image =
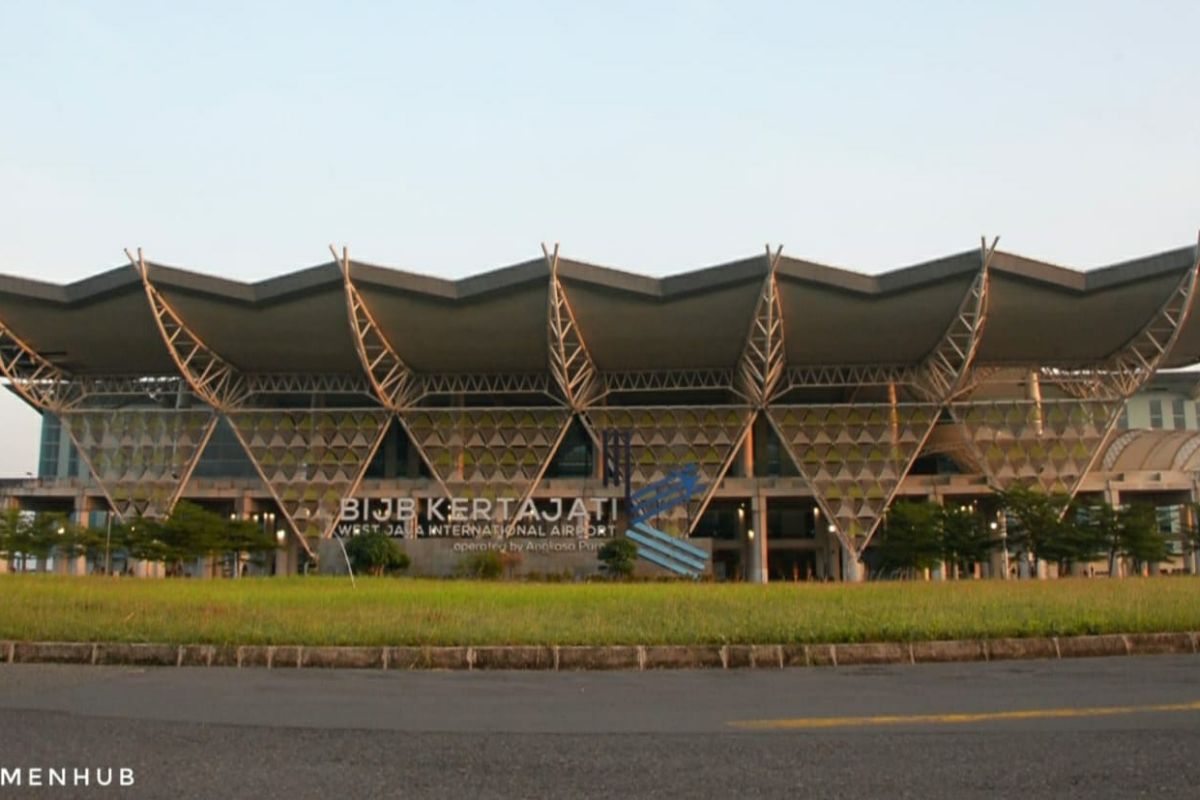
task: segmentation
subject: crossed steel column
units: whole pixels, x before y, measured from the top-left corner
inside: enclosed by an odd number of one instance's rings
[[[368,303],[355,284],[347,249],[343,248],[339,259],[344,279],[348,316],[357,354],[380,403],[393,414],[446,496],[454,496],[455,476],[464,468],[462,462],[469,449],[470,432],[462,430],[464,425],[480,423],[504,410],[542,417],[554,410],[535,407],[516,409],[427,408],[419,406],[422,398],[433,393],[445,394],[480,388],[501,390],[508,388],[546,390],[545,384],[528,376],[494,378],[484,375],[422,375],[409,368],[377,321]],[[547,443],[545,457],[538,458],[533,474],[521,477],[526,482],[516,499],[518,508],[522,507],[534,493],[570,426],[572,414],[568,411]],[[533,452],[535,444],[519,445],[506,440],[503,445],[483,445],[493,459],[511,449]],[[454,464],[443,464],[434,451],[441,455],[459,451]],[[442,441],[445,420],[452,421],[449,441]],[[506,522],[505,533],[510,533],[518,521],[515,515]]]
[[[1040,482],[1043,488],[1074,497],[1088,472],[1095,466],[1127,400],[1149,380],[1169,353],[1193,310],[1200,271],[1200,240],[1195,261],[1139,331],[1100,364],[1071,367],[1031,367],[1020,376],[1028,390],[1027,398],[998,400],[967,399],[951,403],[950,410],[960,425],[968,452],[994,488],[1003,489],[1028,481]],[[961,394],[1006,382],[1004,372],[974,368]],[[1044,450],[1072,446],[1074,451],[1061,454],[1062,470]],[[1042,386],[1050,386],[1062,393],[1062,398],[1044,398]],[[1058,428],[1053,445],[1044,437],[1047,426]]]
[[[141,277],[148,302],[167,350],[188,385],[196,395],[229,421],[235,435],[266,488],[297,535],[301,545],[311,557],[313,551],[303,533],[301,522],[289,509],[289,503],[266,471],[263,460],[251,444],[259,423],[286,414],[317,414],[313,411],[259,409],[246,406],[254,383],[233,364],[221,356],[194,331],[154,284],[140,247],[135,258],[127,249],[127,255]],[[386,434],[386,422],[370,432],[374,438],[354,472],[343,477],[349,482],[343,496],[348,497],[355,493],[372,458]],[[315,446],[318,424],[314,422],[308,431],[297,435],[308,436],[305,449]],[[336,517],[327,520],[320,532],[320,537],[328,537],[336,524]],[[321,414],[341,414],[370,413],[358,410],[321,409]],[[328,464],[305,465],[310,469],[326,469]],[[299,500],[296,509],[309,507]],[[268,426],[268,435],[279,433]],[[332,469],[342,470],[340,460]],[[250,423],[245,431],[241,421]]]
[[[984,238],[980,250],[980,266],[937,345],[918,364],[910,367],[831,367],[785,371],[784,386],[766,400],[763,410],[785,449],[808,484],[819,507],[843,545],[857,560],[868,545],[886,510],[935,427],[942,408],[963,389],[986,320],[990,265],[999,239],[989,246]],[[887,387],[887,405],[850,402],[806,405],[787,405],[773,402],[793,388],[841,386],[852,389],[870,383]],[[904,386],[921,398],[915,403],[899,403],[898,386]],[[832,500],[841,499],[842,485],[851,494],[848,512],[842,514]],[[861,474],[851,474],[851,463],[860,463]],[[866,473],[868,463],[874,463],[880,474]]]
[[[157,438],[147,430],[149,420],[164,414],[179,414],[183,412],[98,408],[85,411],[81,408],[87,397],[112,395],[133,396],[149,393],[148,384],[139,380],[107,377],[94,378],[75,376],[50,362],[0,320],[0,370],[14,388],[32,405],[57,417],[112,510],[123,520],[133,511],[140,511],[135,500],[127,504],[117,501],[124,481],[114,471],[135,461],[109,455],[114,428],[135,427],[134,436],[150,437],[144,441],[122,446],[162,448],[169,444],[173,455],[178,454],[178,431],[173,428]],[[153,512],[169,513],[183,491],[215,426],[215,416],[202,426],[198,440],[191,444],[195,449],[184,457],[181,465],[163,464],[164,474],[155,476],[151,481],[161,480],[171,466],[181,466],[180,472],[170,475],[171,487],[161,508],[151,508]],[[146,474],[136,476],[138,483],[145,484]]]

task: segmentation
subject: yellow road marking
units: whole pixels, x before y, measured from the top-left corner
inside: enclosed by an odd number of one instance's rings
[[[1153,713],[1200,712],[1200,701],[1187,703],[1129,706],[1040,709],[992,712],[830,717],[731,721],[727,724],[738,728],[756,730],[795,730],[846,727],[869,727],[899,725],[932,725],[959,724],[992,721],[1101,717]]]

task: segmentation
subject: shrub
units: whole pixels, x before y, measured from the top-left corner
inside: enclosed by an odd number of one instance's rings
[[[504,563],[498,551],[489,550],[467,555],[461,560],[457,571],[460,577],[488,580],[494,580],[500,578],[504,568]]]
[[[409,557],[396,541],[380,531],[369,531],[350,538],[345,544],[347,554],[355,571],[380,576],[386,572],[397,572],[408,568],[411,562]]]
[[[637,556],[637,547],[631,540],[620,538],[607,542],[598,552],[598,557],[602,564],[603,571],[612,578],[629,578],[633,573]]]

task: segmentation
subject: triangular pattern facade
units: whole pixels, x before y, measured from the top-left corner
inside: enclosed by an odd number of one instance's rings
[[[646,407],[591,408],[583,416],[596,435],[605,430],[629,431],[631,440],[631,489],[635,491],[688,464],[697,465],[704,487],[700,494],[687,505],[666,513],[654,526],[674,535],[687,535],[726,472],[737,448],[742,442],[754,416],[753,408],[739,406],[710,407]]]
[[[215,427],[216,417],[210,410],[175,410],[141,409],[137,410],[72,411],[61,413],[60,420],[117,514],[125,521],[138,516],[162,517],[170,513]]]
[[[769,417],[799,471],[809,484],[822,511],[836,527],[836,532],[846,547],[859,554],[864,549],[903,479],[937,419],[938,405],[922,403],[907,403],[894,405],[833,405],[773,406],[768,411]]]
[[[1043,400],[1040,406],[1031,400],[976,402],[952,405],[952,411],[974,451],[973,455],[995,487],[1004,490],[1017,485],[1036,486],[1049,493],[1073,494],[1103,442],[1110,424],[1123,405],[1122,400],[1074,399]],[[1041,434],[1038,430],[1039,412],[1041,417]]]
[[[401,417],[412,440],[447,493],[457,497],[521,500],[530,492],[550,461],[571,420],[572,413],[566,408],[549,407],[543,408],[484,409],[424,409],[406,412]]]
[[[330,536],[339,515],[341,502],[355,491],[391,420],[391,413],[380,410],[319,410],[285,411],[233,411],[227,416],[236,434],[284,514],[297,532],[306,538]]]

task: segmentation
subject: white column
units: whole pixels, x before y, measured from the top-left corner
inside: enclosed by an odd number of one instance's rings
[[[842,571],[842,580],[846,582],[861,582],[863,579],[863,571],[861,563],[853,556],[849,550],[844,547],[840,547]]]

